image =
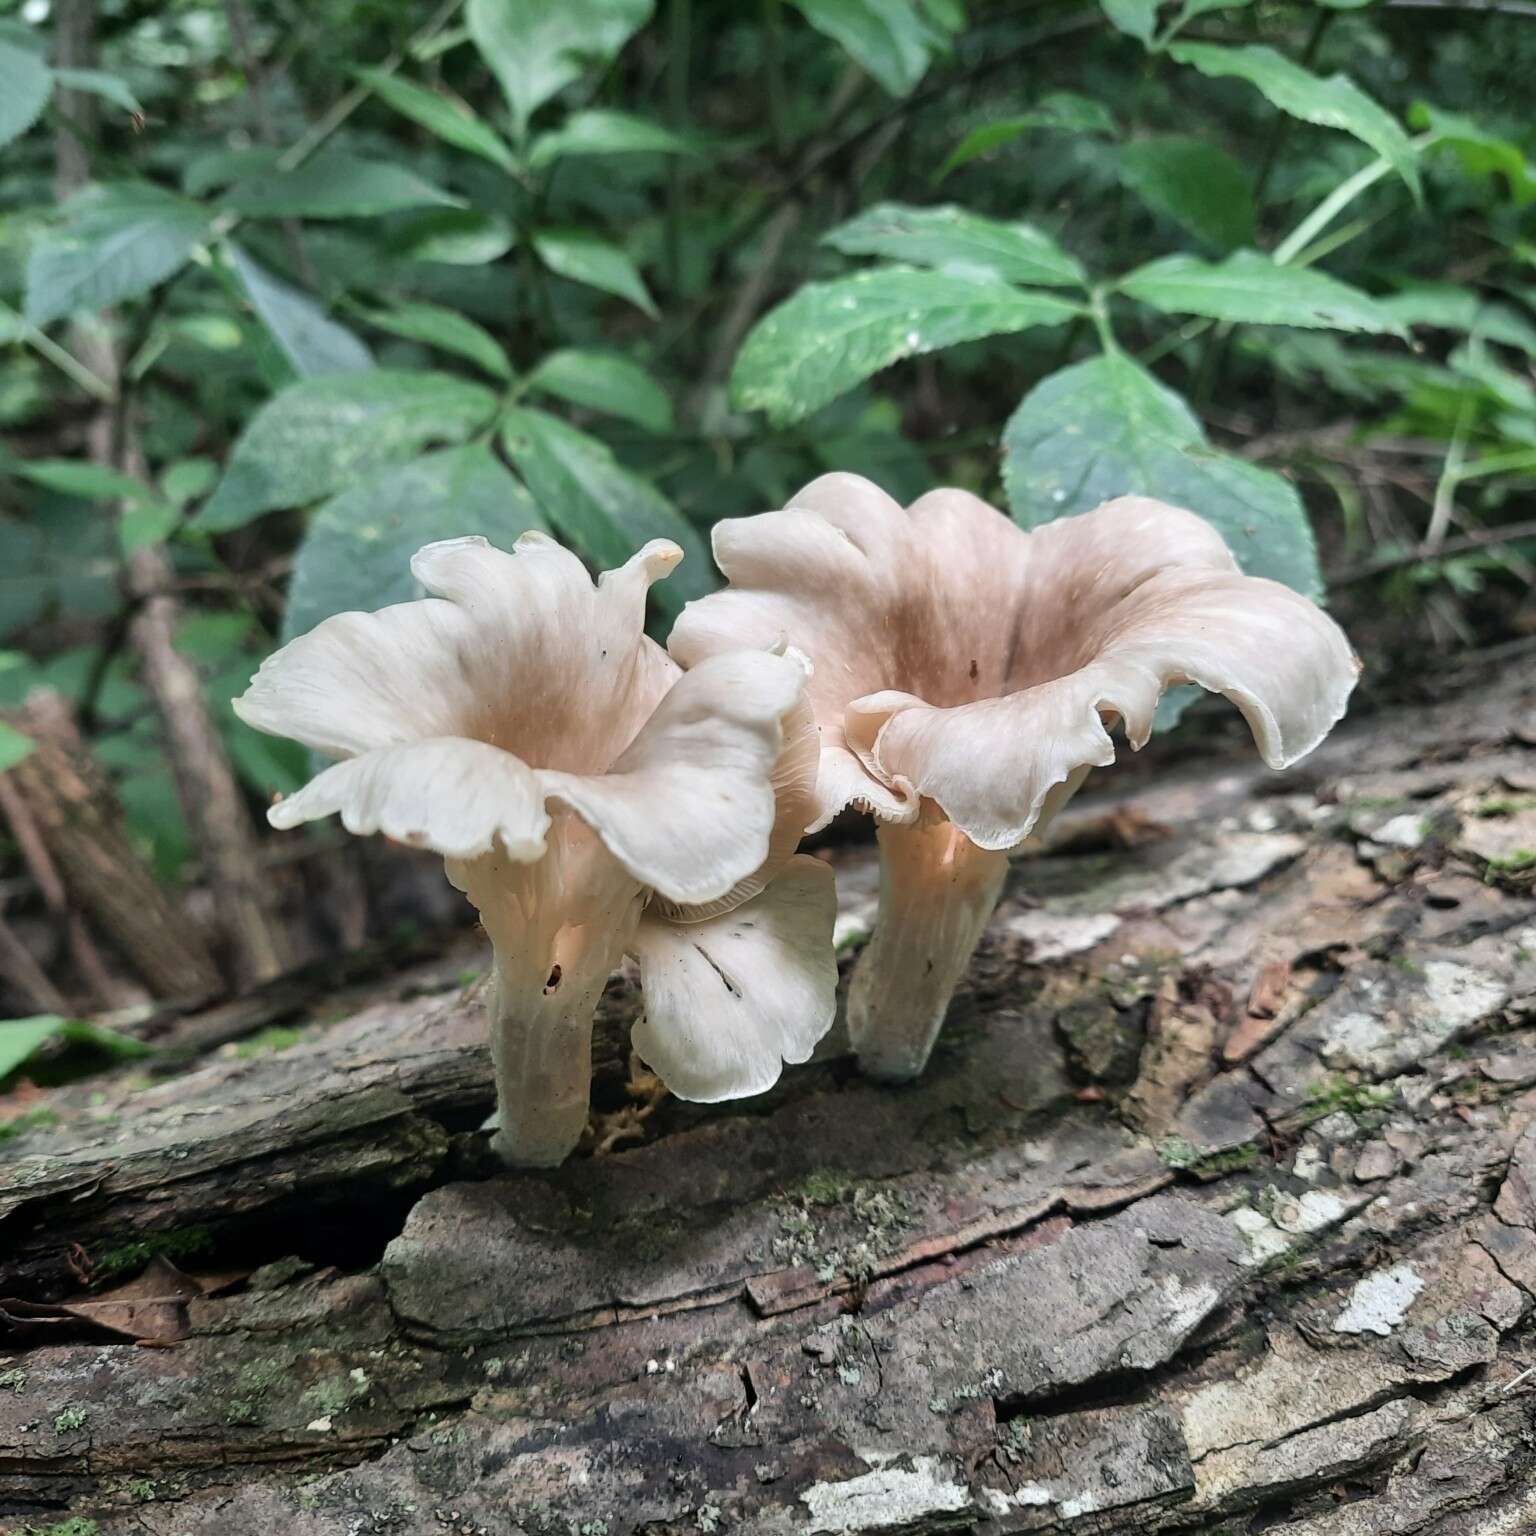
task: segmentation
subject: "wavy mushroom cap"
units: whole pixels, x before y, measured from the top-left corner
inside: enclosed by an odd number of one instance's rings
[[[643,633],[646,592],[682,558],[677,546],[658,539],[594,584],[579,560],[543,534],[527,533],[508,555],[475,536],[428,545],[412,561],[413,574],[435,596],[369,613],[338,614],[270,656],[234,708],[246,723],[344,759],[271,808],[269,820],[283,828],[336,813],[352,833],[378,833],[464,861],[497,852],[524,864],[544,857],[551,823],[546,800],[576,814],[638,883],[679,905],[715,903],[751,878],[767,858],[775,828],[774,772],[806,680],[804,658],[749,651],[720,656],[686,674]]]
[[[687,605],[669,641],[673,656],[689,667],[738,645],[768,646],[785,635],[813,658],[808,696],[823,735],[815,827],[855,802],[892,821],[910,822],[927,796],[980,847],[1001,849],[1023,841],[1063,787],[1115,758],[1108,727],[1120,721],[1134,748],[1145,744],[1162,690],[1187,681],[1228,697],[1243,712],[1266,763],[1281,768],[1313,750],[1342,715],[1359,666],[1341,630],[1310,601],[1280,584],[1243,575],[1218,533],[1194,514],[1144,497],[1122,497],[1088,513],[1027,531],[964,490],[935,490],[905,510],[866,479],[834,473],[812,482],[781,511],[717,524],[713,547],[731,587]]]

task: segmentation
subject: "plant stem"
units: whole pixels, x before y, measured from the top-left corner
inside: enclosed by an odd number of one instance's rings
[[[927,809],[913,826],[881,825],[878,835],[881,854],[880,908],[874,935],[857,963],[848,1003],[849,1033],[862,1070],[874,1078],[894,1082],[910,1081],[922,1072],[942,1025],[954,991],[995,908],[1007,874],[1007,853],[980,849],[938,812]]]
[[[671,0],[667,79],[670,127],[678,134],[686,133],[688,114],[689,69],[691,40],[691,0]],[[686,173],[682,154],[669,157],[668,171],[666,236],[668,275],[674,293],[681,293],[683,273],[684,228],[686,217]]]

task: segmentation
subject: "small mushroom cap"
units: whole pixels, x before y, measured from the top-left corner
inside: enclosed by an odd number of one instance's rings
[[[1144,745],[1161,691],[1186,680],[1225,695],[1241,709],[1268,764],[1284,767],[1313,749],[1343,714],[1359,665],[1339,627],[1311,602],[1279,584],[1243,575],[1217,532],[1193,514],[1144,497],[1122,497],[1093,511],[1026,531],[966,491],[936,490],[905,511],[868,481],[832,474],[808,485],[783,511],[718,524],[715,555],[732,586],[689,605],[673,631],[670,650],[687,666],[730,645],[767,644],[784,634],[810,654],[816,668],[807,692],[824,740],[817,790],[819,826],[852,802],[896,822],[911,821],[928,796],[979,846],[1014,847],[1035,827],[1054,789],[1115,756],[1108,727],[1120,720],[1133,747]]]
[[[794,856],[753,900],[700,922],[679,924],[649,912],[642,920],[632,947],[641,969],[646,1011],[633,1030],[633,1046],[678,1097],[698,1102],[713,1102],[765,1092],[778,1080],[783,1064],[805,1062],[834,1019],[837,966],[832,937],[836,900],[832,868],[813,856]]]

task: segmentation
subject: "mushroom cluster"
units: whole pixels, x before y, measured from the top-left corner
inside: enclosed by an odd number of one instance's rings
[[[1359,667],[1340,629],[1303,596],[1241,573],[1219,535],[1195,515],[1137,496],[1028,532],[963,490],[936,490],[905,510],[867,480],[833,473],[804,488],[783,510],[717,524],[713,552],[730,585],[685,607],[664,650],[643,634],[647,590],[682,558],[677,546],[657,540],[594,584],[579,560],[542,534],[524,534],[509,555],[474,537],[427,545],[411,564],[428,597],[372,613],[340,613],[269,657],[234,708],[246,722],[341,759],[268,813],[279,828],[338,813],[346,827],[434,850],[478,911],[495,950],[490,1022],[502,1156],[511,1165],[553,1166],[575,1146],[587,1123],[593,1014],[609,975],[627,954],[639,963],[645,1008],[633,1045],[675,1094],[704,1102],[759,1093],[810,1053],[834,1020],[833,884],[830,866],[795,849],[849,805],[876,817],[881,855],[880,920],[854,972],[847,1023],[862,1068],[879,1079],[908,1080],[923,1070],[953,993],[1002,891],[1010,854],[1063,807],[1093,767],[1114,761],[1113,727],[1140,748],[1163,689],[1187,681],[1227,696],[1244,714],[1266,763],[1283,767],[1312,750],[1342,715]]]

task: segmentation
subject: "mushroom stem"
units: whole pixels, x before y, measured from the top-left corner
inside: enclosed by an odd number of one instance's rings
[[[447,875],[474,903],[493,946],[495,965],[488,1017],[498,1106],[492,1150],[510,1167],[554,1167],[577,1146],[589,1118],[593,1016],[608,980],[629,947],[642,911],[643,889],[611,857],[587,827],[564,813],[552,821],[547,856],[532,864],[516,863],[495,852],[469,861],[448,860]]]
[[[595,944],[578,956],[564,945],[565,957],[546,968],[540,960],[533,975],[526,964],[508,964],[498,955],[489,1012],[491,1043],[497,1099],[497,1129],[491,1147],[501,1161],[511,1167],[557,1167],[577,1145],[588,1121],[592,1057],[593,1015],[608,978],[620,959],[622,946]]]
[[[909,1082],[923,1072],[951,999],[1001,894],[1008,867],[1007,852],[980,849],[926,801],[920,819],[912,825],[881,824],[878,835],[881,854],[879,913],[875,932],[855,968],[848,1004],[849,1033],[862,1070],[878,1080]]]

